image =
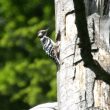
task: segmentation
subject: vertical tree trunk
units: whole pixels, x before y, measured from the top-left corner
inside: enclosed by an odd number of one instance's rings
[[[76,1],[74,0],[55,0],[56,23],[56,32],[57,40],[61,40],[60,53],[60,59],[62,64],[61,65],[59,70],[57,74],[58,100],[58,102],[59,110],[110,110],[110,73],[110,22],[110,18],[108,17],[110,13],[110,1],[108,0],[84,0],[86,9],[87,20],[88,24],[88,28],[89,36],[91,44],[91,51],[93,58],[93,63],[89,64],[89,66],[85,65],[85,61],[83,57],[81,55],[81,41],[78,28],[75,19],[77,19],[75,13],[76,8],[77,8],[73,1]],[[84,56],[85,60],[88,56]],[[82,26],[81,28],[86,28]],[[79,11],[81,11],[80,9],[79,7]],[[81,18],[78,20],[82,20]]]

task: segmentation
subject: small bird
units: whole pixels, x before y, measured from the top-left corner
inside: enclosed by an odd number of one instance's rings
[[[60,62],[58,56],[58,51],[57,51],[59,46],[56,44],[58,43],[56,43],[51,39],[47,36],[47,33],[48,29],[44,30],[40,30],[38,33],[38,37],[40,40],[43,47],[43,49],[46,53],[47,54],[54,60],[57,65],[60,65]]]

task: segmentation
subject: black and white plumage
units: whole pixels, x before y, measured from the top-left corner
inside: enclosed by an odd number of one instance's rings
[[[60,63],[59,59],[58,58],[58,54],[57,56],[58,50],[57,52],[58,48],[57,50],[58,46],[57,47],[56,43],[54,43],[48,36],[47,38],[47,33],[48,29],[46,30],[40,30],[38,33],[38,37],[39,37],[42,44],[43,48],[46,53],[47,54],[54,60],[57,65],[61,64]]]

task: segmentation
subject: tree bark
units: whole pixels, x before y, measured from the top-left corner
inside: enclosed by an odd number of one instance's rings
[[[58,99],[58,104],[59,110],[110,110],[110,56],[110,17],[109,19],[110,13],[110,1],[108,0],[84,0],[85,6],[85,12],[84,9],[83,0],[55,0],[56,26],[56,39],[61,42],[60,49],[60,59],[61,63],[59,71],[57,73],[57,77]],[[87,17],[87,22],[86,20]]]

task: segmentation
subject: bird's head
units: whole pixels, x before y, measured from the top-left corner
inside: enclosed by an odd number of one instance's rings
[[[44,29],[46,30],[40,30],[38,33],[38,37],[41,38],[47,34],[48,29]]]

